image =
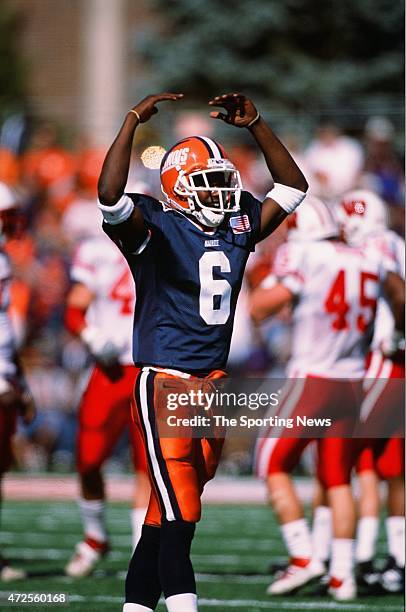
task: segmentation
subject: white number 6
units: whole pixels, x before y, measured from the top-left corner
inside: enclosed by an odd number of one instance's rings
[[[229,318],[230,312],[231,286],[227,280],[213,278],[213,271],[214,267],[219,267],[221,272],[231,272],[230,263],[223,251],[213,251],[207,252],[200,258],[199,263],[200,290],[199,309],[200,315],[207,324],[214,325],[225,324]],[[215,295],[220,297],[218,308],[214,307],[214,299]]]

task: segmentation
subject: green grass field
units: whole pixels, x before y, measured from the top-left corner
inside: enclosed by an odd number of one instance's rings
[[[361,596],[353,603],[339,604],[321,595],[315,587],[309,587],[299,595],[271,599],[264,594],[270,579],[266,569],[271,561],[283,560],[285,555],[276,524],[270,511],[265,506],[206,506],[193,546],[194,565],[197,575],[200,610],[204,612],[236,611],[251,612],[266,610],[326,611],[339,609],[351,612],[366,610],[373,612],[400,612],[404,609],[403,598],[399,596]],[[125,572],[129,558],[130,526],[128,508],[120,504],[111,504],[108,511],[108,520],[113,549],[109,557],[103,561],[93,576],[75,581],[63,576],[63,567],[81,534],[78,512],[75,503],[48,502],[6,502],[3,507],[1,540],[4,553],[12,560],[14,565],[25,568],[30,575],[26,582],[0,584],[0,610],[50,610],[50,606],[7,604],[6,595],[9,591],[63,593],[69,594],[68,610],[86,612],[121,611]],[[380,540],[379,546],[380,558],[385,556],[385,543]],[[160,604],[158,611],[165,611],[165,606]]]

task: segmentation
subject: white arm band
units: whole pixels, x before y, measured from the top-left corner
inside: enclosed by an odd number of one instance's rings
[[[123,196],[119,199],[117,203],[112,206],[108,206],[104,205],[99,202],[98,206],[102,213],[105,222],[111,225],[117,225],[125,221],[129,218],[132,213],[134,209],[134,204],[130,197],[123,193]]]
[[[297,208],[304,198],[306,194],[298,189],[278,183],[275,183],[273,188],[266,194],[266,198],[270,198],[277,202],[278,204],[286,213],[290,214]]]

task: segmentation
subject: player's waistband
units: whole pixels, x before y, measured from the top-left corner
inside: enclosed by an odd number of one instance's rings
[[[185,372],[180,370],[152,365],[139,365],[140,369],[143,371],[153,371],[166,373],[170,375],[175,376],[186,379],[190,379],[192,377],[204,378],[210,375],[213,370],[207,371],[193,371]]]
[[[142,371],[153,371],[166,373],[175,376],[187,379],[191,378],[191,374],[187,373],[174,369],[155,367],[157,366],[144,366],[143,368],[142,366]]]

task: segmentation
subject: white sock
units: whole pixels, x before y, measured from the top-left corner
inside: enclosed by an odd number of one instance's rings
[[[379,521],[378,517],[370,516],[360,517],[357,526],[355,554],[355,560],[359,563],[369,561],[374,557],[379,528]]]
[[[312,545],[313,557],[325,563],[329,559],[330,553],[332,534],[332,513],[330,508],[326,506],[319,506],[315,508],[313,519],[312,532]]]
[[[283,538],[290,557],[299,558],[311,558],[312,554],[311,537],[309,527],[305,518],[283,524],[281,528]]]
[[[354,561],[353,557],[354,541],[353,539],[335,538],[332,541],[331,551],[330,574],[333,577],[342,580],[353,575],[353,567]]]
[[[166,605],[168,612],[198,612],[197,601],[197,595],[193,593],[184,593],[182,594],[174,595],[167,598],[165,600]]]
[[[142,528],[147,510],[146,506],[145,508],[133,508],[131,512],[132,536],[132,542],[133,550],[135,550],[141,535]]]
[[[386,520],[386,529],[389,555],[394,557],[398,566],[403,568],[405,565],[405,521],[404,517],[398,516],[389,516]]]
[[[155,612],[151,608],[143,606],[144,605],[133,603],[125,603],[123,607],[123,612]]]
[[[105,523],[105,518],[104,514],[105,510],[105,502],[102,500],[87,500],[80,498],[78,503],[80,508],[85,536],[96,540],[100,542],[106,542],[108,538]]]

